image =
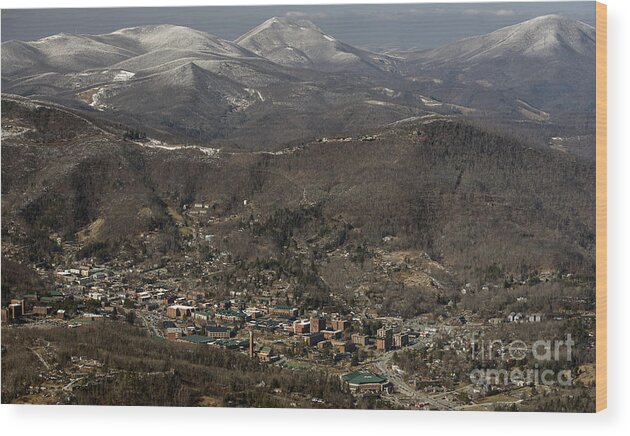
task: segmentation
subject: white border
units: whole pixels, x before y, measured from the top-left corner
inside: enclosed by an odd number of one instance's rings
[[[630,257],[625,255],[630,245],[630,219],[627,187],[630,191],[630,146],[627,129],[629,93],[628,45],[630,38],[628,0],[608,0],[608,58],[609,62],[608,129],[608,208],[609,231],[608,278],[608,409],[598,414],[582,414],[455,412],[348,411],[328,410],[157,408],[65,406],[26,406],[0,405],[0,425],[5,434],[25,434],[66,435],[76,433],[108,436],[133,433],[139,435],[192,433],[270,435],[301,434],[336,435],[377,434],[383,436],[397,435],[492,434],[527,435],[569,434],[573,435],[620,434],[630,428],[630,389],[627,372],[630,367],[630,344],[625,335],[628,330],[627,313],[630,309],[630,290],[626,273]],[[162,6],[181,6],[172,0],[47,1],[25,0],[3,0],[1,8]],[[248,5],[280,4],[384,3],[388,1],[361,0],[329,1],[265,0],[206,1],[184,0],[184,5]],[[394,3],[432,3],[427,1],[411,1],[399,0]]]

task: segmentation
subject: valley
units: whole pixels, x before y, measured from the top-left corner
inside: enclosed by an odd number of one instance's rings
[[[307,21],[273,17],[231,41],[180,25],[137,26],[99,35],[60,34],[29,42],[2,42],[2,210],[3,402],[62,404],[364,408],[446,410],[590,411],[593,407],[595,273],[594,29],[583,23],[552,14],[430,50],[391,50],[385,55],[346,44]],[[489,362],[479,359],[479,338],[509,342],[518,339],[529,345],[540,339],[574,341],[573,358],[540,363],[541,370],[567,372],[575,383],[566,386],[525,379],[470,378],[480,369],[509,374],[530,368],[535,359],[506,359],[506,349]]]

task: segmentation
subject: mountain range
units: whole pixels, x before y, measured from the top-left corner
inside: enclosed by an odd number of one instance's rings
[[[547,16],[431,50],[378,54],[342,43],[308,22],[271,19],[231,42],[185,27],[167,25],[134,27],[102,35],[58,35],[33,42],[4,42],[2,46],[2,201],[3,245],[22,263],[52,262],[68,243],[80,248],[72,255],[135,262],[152,268],[166,258],[208,260],[206,235],[212,235],[215,255],[228,254],[239,265],[271,259],[302,278],[322,296],[330,289],[381,288],[384,282],[394,286],[385,270],[380,283],[364,271],[361,258],[392,252],[422,259],[433,279],[395,289],[424,301],[443,300],[446,287],[454,297],[468,281],[510,286],[515,280],[525,282],[543,271],[592,277],[594,269],[595,220],[594,121],[594,39],[591,27],[557,16]],[[208,220],[191,219],[190,205],[206,204]]]
[[[106,120],[146,130],[149,135],[159,139],[256,150],[271,150],[329,135],[355,135],[371,127],[431,113],[461,115],[472,119],[493,120],[498,128],[531,136],[540,145],[547,146],[551,137],[564,137],[564,149],[590,156],[591,148],[582,146],[594,113],[594,29],[583,23],[554,15],[541,17],[431,50],[378,54],[342,42],[307,21],[271,18],[233,41],[181,26],[163,25],[128,28],[102,35],[55,35],[32,42],[7,41],[2,43],[2,92],[54,102]]]
[[[247,259],[270,256],[287,256],[287,240],[300,247],[309,246],[328,253],[342,247],[362,245],[371,249],[422,250],[460,277],[478,277],[497,264],[507,274],[526,274],[534,270],[567,270],[590,275],[594,264],[594,163],[556,150],[538,148],[475,127],[457,117],[433,115],[412,118],[370,131],[368,136],[314,141],[276,152],[237,152],[200,147],[122,139],[116,124],[104,124],[57,105],[7,95],[2,101],[3,124],[2,197],[3,225],[12,229],[6,236],[20,246],[31,247],[31,255],[50,255],[51,233],[89,245],[106,244],[113,253],[142,251],[172,256],[186,240],[178,227],[177,211],[194,202],[208,202],[213,217],[209,222],[221,248]],[[158,232],[158,241],[146,241],[147,232]]]

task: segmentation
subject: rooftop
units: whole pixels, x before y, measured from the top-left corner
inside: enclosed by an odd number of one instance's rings
[[[244,313],[239,311],[223,310],[220,310],[216,313],[219,315],[235,317],[239,317],[242,318],[248,316]]]
[[[194,310],[195,308],[194,306],[178,305],[173,305],[168,308],[171,308],[183,310]]]
[[[229,331],[229,329],[225,327],[221,326],[206,326],[206,331],[209,332],[225,332]]]
[[[213,341],[213,339],[206,336],[198,335],[187,335],[189,336],[184,336],[180,338],[182,340],[194,343],[201,344],[208,343]]]
[[[357,371],[355,372],[349,373],[342,376],[342,380],[347,382],[351,384],[359,385],[361,384],[386,383],[387,379],[377,374],[372,373],[368,371]]]

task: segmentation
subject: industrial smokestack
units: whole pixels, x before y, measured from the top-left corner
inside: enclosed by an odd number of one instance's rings
[[[249,333],[249,355],[252,359],[254,356],[254,334],[253,330],[250,330]]]

